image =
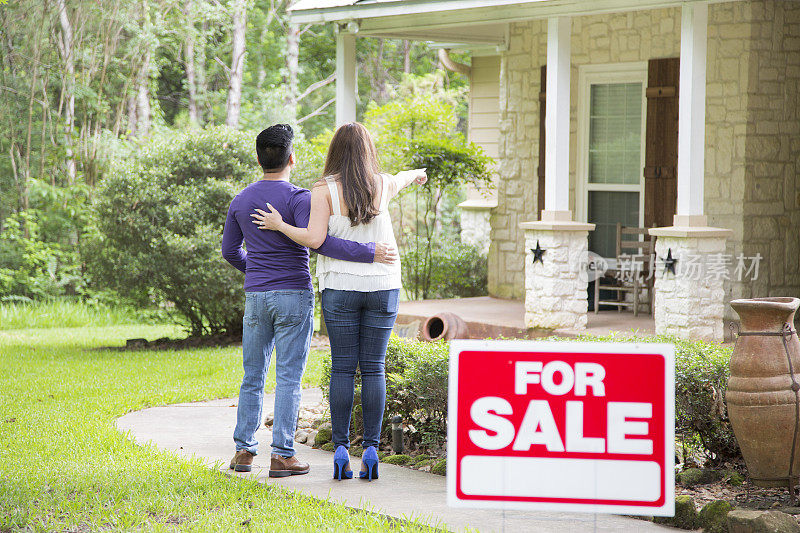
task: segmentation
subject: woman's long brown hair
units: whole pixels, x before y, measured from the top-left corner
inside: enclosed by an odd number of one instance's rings
[[[367,129],[361,123],[353,122],[339,126],[333,137],[328,151],[324,169],[324,176],[337,176],[342,185],[342,191],[345,203],[348,209],[348,216],[352,226],[370,222],[379,212],[375,206],[374,201],[379,192],[375,177],[380,171],[375,146]]]

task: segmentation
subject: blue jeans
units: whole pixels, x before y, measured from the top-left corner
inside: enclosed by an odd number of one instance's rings
[[[399,294],[398,289],[370,292],[365,292],[324,289],[321,298],[323,313],[330,340],[332,354],[330,388],[330,405],[332,425],[332,440],[336,446],[349,447],[349,432],[354,393],[354,380],[356,368],[360,369],[362,386],[361,397],[364,429],[363,447],[378,446],[386,397],[385,364],[386,350],[398,310]]]
[[[244,449],[256,455],[258,444],[254,434],[262,422],[262,408],[266,375],[274,347],[276,354],[276,385],[274,411],[272,452],[289,458],[295,454],[293,445],[301,397],[301,379],[307,360],[313,328],[313,316],[314,296],[311,290],[275,290],[260,292],[247,292],[243,325],[243,358],[244,376],[240,390],[234,439],[237,451]]]

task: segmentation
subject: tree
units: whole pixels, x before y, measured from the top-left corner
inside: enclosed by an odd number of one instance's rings
[[[187,23],[187,27],[184,50],[184,56],[186,80],[186,85],[188,93],[188,111],[189,119],[192,124],[200,124],[198,111],[197,92],[195,73],[195,41],[194,2],[191,0],[185,2],[183,13]]]
[[[246,48],[245,39],[247,4],[247,0],[234,0],[233,7],[233,31],[231,65],[229,75],[229,86],[226,110],[226,125],[233,128],[238,127],[241,104],[242,88]]]
[[[234,195],[256,176],[257,163],[253,147],[253,134],[218,126],[183,133],[151,136],[132,157],[117,161],[97,192],[92,235],[85,248],[89,271],[97,282],[142,305],[170,301],[187,321],[193,334],[240,333],[242,312],[241,273],[222,260],[219,246],[228,206]]]
[[[75,66],[73,46],[72,26],[66,9],[65,0],[56,0],[61,31],[61,39],[57,42],[64,66],[65,72],[63,94],[66,100],[64,137],[67,172],[70,183],[74,182],[76,177],[76,167],[72,147],[72,134],[74,127],[75,99]]]

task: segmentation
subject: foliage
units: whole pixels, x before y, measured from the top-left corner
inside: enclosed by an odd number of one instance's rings
[[[190,131],[179,136],[152,137],[134,158],[123,162],[107,177],[99,191],[95,209],[97,219],[92,239],[86,248],[91,270],[98,282],[144,305],[151,299],[170,301],[188,321],[193,334],[210,333],[235,333],[241,331],[242,302],[241,293],[241,274],[221,259],[219,245],[229,202],[257,173],[252,134],[240,133],[220,126],[203,130]]]
[[[393,215],[399,237],[398,243],[404,255],[414,244],[414,266],[406,264],[406,268],[414,270],[413,285],[407,288],[414,298],[432,298],[433,250],[438,243],[458,239],[458,225],[454,208],[454,199],[460,199],[464,185],[491,186],[489,168],[491,160],[480,147],[468,141],[460,130],[459,111],[464,94],[462,90],[448,90],[435,87],[436,75],[419,77],[407,77],[395,100],[382,106],[372,105],[365,114],[364,123],[374,134],[384,170],[391,172],[412,168],[426,168],[429,180],[424,186],[409,188],[403,193]],[[411,202],[413,211],[403,208]],[[409,217],[413,217],[410,224],[405,221]],[[415,249],[421,244],[421,253]]]
[[[739,458],[740,454],[724,405],[724,394],[726,389],[730,348],[702,342],[688,341],[667,336],[633,337],[612,334],[608,336],[581,336],[576,340],[622,342],[661,342],[674,343],[676,350],[676,430],[682,439],[695,441],[711,462],[719,463]],[[446,437],[448,365],[448,346],[445,342],[427,343],[403,339],[392,335],[386,355],[387,398],[384,428],[390,427],[390,417],[400,414],[411,430],[409,437],[410,444],[435,453],[444,446]],[[324,361],[322,388],[327,391],[329,375],[329,361]],[[554,342],[571,340],[553,337]]]
[[[710,502],[703,506],[698,515],[698,520],[699,524],[703,529],[703,533],[726,533],[729,531],[727,523],[727,513],[735,509],[729,502],[722,500],[716,500]]]
[[[392,334],[385,359],[387,383],[383,430],[386,435],[390,437],[391,418],[396,415],[402,416],[405,424],[413,428],[408,436],[410,446],[437,452],[441,451],[446,437],[448,347],[446,343],[428,343],[404,339]],[[361,387],[360,372],[356,376],[353,413],[351,423],[351,434],[354,438],[364,430],[361,418]],[[330,358],[323,359],[323,369],[320,385],[326,398],[329,392],[330,372]]]
[[[696,445],[712,462],[719,463],[739,458],[741,454],[728,418],[724,400],[728,377],[731,348],[699,341],[690,341],[668,336],[632,337],[611,334],[605,337],[583,336],[581,340],[625,342],[667,342],[675,345],[676,355],[675,371],[676,375],[676,432],[687,446]]]
[[[667,517],[656,517],[653,519],[654,523],[672,526],[680,529],[693,530],[697,529],[699,526],[698,512],[692,497],[688,495],[676,495],[675,500],[675,512],[673,516]]]
[[[421,530],[422,526],[409,522],[396,524],[379,515],[346,508],[246,479],[226,476],[200,461],[148,446],[141,446],[115,428],[116,418],[134,410],[173,403],[231,397],[237,393],[242,373],[238,347],[166,351],[122,352],[98,349],[104,346],[122,345],[128,337],[156,338],[179,333],[179,328],[160,326],[119,326],[103,328],[64,329],[0,332],[0,403],[3,407],[0,431],[4,451],[0,456],[0,531],[165,531],[241,531],[245,522],[255,531],[286,531],[299,529],[311,531],[330,529],[332,523],[342,530],[366,531]],[[304,380],[306,384],[318,379],[320,352],[312,352]],[[30,462],[34,452],[36,465],[19,476],[19,466]],[[271,371],[266,389],[274,390],[275,378]]]
[[[433,299],[485,296],[487,292],[488,277],[486,257],[478,247],[458,242],[441,242],[436,241],[430,250],[430,255],[426,257],[424,250],[419,250],[410,243],[402,258],[403,270],[403,286],[411,294]],[[427,288],[423,287],[422,279],[427,275]]]
[[[68,291],[74,293],[76,286],[81,284],[81,277],[75,252],[56,243],[42,240],[40,227],[37,221],[36,212],[29,210],[18,214],[12,215],[5,221],[2,236],[0,236],[0,297],[19,296],[30,298],[43,298],[61,295]]]

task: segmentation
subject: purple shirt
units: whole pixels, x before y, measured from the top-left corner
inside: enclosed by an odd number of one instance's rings
[[[243,189],[233,200],[228,211],[222,241],[222,256],[245,275],[244,291],[263,291],[285,289],[312,289],[309,267],[309,250],[277,231],[259,229],[250,215],[258,208],[265,210],[267,201],[282,215],[284,221],[294,226],[304,228],[308,226],[311,196],[309,191],[282,180],[260,180]],[[356,262],[372,263],[374,259],[375,243],[364,244],[328,236],[323,245],[314,251],[333,258]],[[246,243],[247,251],[242,249],[242,241]]]

